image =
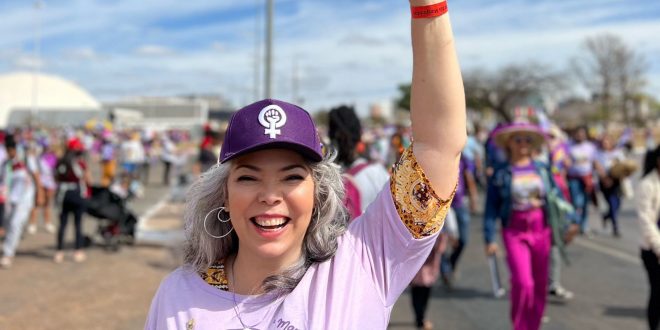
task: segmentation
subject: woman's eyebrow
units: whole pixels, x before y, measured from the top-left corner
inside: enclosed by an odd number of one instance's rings
[[[292,170],[298,168],[302,169],[306,171],[307,171],[307,168],[302,165],[298,164],[293,164],[284,167],[280,169],[280,172],[283,172]]]
[[[300,164],[292,164],[281,168],[279,171],[284,172],[299,168],[304,170],[308,169],[304,166]],[[240,164],[242,165],[238,165],[235,169],[236,170],[244,168],[250,170],[258,172],[261,172],[261,168],[258,167],[253,165],[245,164]]]
[[[236,170],[243,168],[245,168],[249,170],[260,172],[261,170],[260,168],[253,165],[245,164],[241,164],[236,167]]]

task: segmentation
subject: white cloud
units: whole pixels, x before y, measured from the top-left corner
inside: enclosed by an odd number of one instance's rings
[[[32,55],[27,55],[23,54],[14,58],[14,62],[13,63],[15,68],[20,69],[39,69],[43,68],[45,64],[43,60],[36,57]]]
[[[80,47],[72,49],[65,51],[65,56],[70,59],[78,61],[81,60],[90,61],[99,59],[100,55],[91,47]]]
[[[46,69],[78,81],[101,99],[146,94],[171,94],[195,92],[221,92],[238,105],[250,101],[254,96],[255,19],[247,16],[228,20],[225,16],[206,24],[164,29],[156,23],[200,14],[253,6],[258,1],[242,1],[160,0],[97,2],[93,4],[82,0],[74,0],[69,6],[50,5],[42,11],[45,60],[49,63]],[[410,80],[412,63],[407,2],[393,0],[354,2],[347,6],[326,0],[287,0],[276,2],[278,8],[289,6],[296,10],[279,11],[275,24],[274,75],[276,96],[290,99],[294,61],[298,63],[300,79],[299,93],[310,110],[332,106],[338,103],[355,103],[365,114],[368,103],[396,97],[398,84]],[[654,41],[660,33],[660,20],[645,18],[623,20],[618,17],[634,17],[646,11],[660,13],[660,6],[651,0],[633,6],[624,0],[544,1],[508,0],[496,3],[490,1],[454,2],[450,6],[459,57],[463,68],[483,67],[493,69],[508,63],[535,60],[559,68],[564,67],[568,59],[579,52],[579,45],[584,38],[604,31],[618,34],[653,63],[648,90],[660,97],[660,62],[656,59],[660,53],[660,43]],[[0,21],[0,31],[8,31],[0,41],[0,63],[27,63],[22,49],[29,50],[34,36],[34,10],[28,7],[9,10]],[[93,61],[80,61],[75,59],[104,59],[104,66],[95,65]],[[59,50],[53,39],[66,44]]]
[[[151,57],[156,57],[174,55],[175,51],[167,47],[158,45],[145,45],[138,47],[135,51],[136,55]]]

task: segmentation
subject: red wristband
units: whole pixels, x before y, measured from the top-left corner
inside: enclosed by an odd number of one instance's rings
[[[442,2],[435,4],[424,6],[411,7],[412,19],[430,18],[442,16],[448,12],[448,9],[446,1],[442,1]]]

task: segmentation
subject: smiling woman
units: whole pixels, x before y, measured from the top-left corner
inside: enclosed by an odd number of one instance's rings
[[[339,167],[333,164],[333,154],[323,154],[319,136],[310,115],[300,107],[282,101],[267,99],[249,105],[234,114],[229,123],[218,165],[205,172],[190,190],[185,213],[186,241],[184,266],[176,270],[164,280],[154,298],[145,329],[237,329],[349,329],[356,328],[385,329],[394,304],[425,260],[433,246],[450,205],[458,174],[458,159],[465,140],[465,107],[460,73],[454,50],[448,16],[444,15],[416,19],[412,22],[414,59],[412,104],[414,145],[404,152],[392,175],[391,181],[362,215],[347,225],[348,216],[342,202],[344,191]],[[425,1],[414,0],[412,6],[429,4]]]

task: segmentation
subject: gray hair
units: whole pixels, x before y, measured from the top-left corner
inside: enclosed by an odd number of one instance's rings
[[[315,185],[314,198],[314,209],[311,220],[303,241],[302,256],[297,262],[284,272],[267,277],[262,284],[262,289],[266,292],[274,292],[279,295],[291,292],[302,278],[312,264],[328,260],[335,255],[338,245],[338,238],[345,232],[349,215],[343,203],[344,189],[340,169],[334,162],[334,154],[326,155],[322,161],[316,163],[308,162]],[[202,175],[189,189],[184,214],[186,240],[184,248],[184,264],[199,272],[205,272],[212,264],[236,254],[238,250],[238,237],[234,231],[224,238],[214,239],[205,231],[204,221],[207,216],[206,230],[213,235],[223,235],[231,230],[231,223],[217,221],[214,210],[224,206],[227,199],[227,185],[232,161],[226,163],[215,165]],[[227,220],[228,214],[222,212],[217,217]]]

